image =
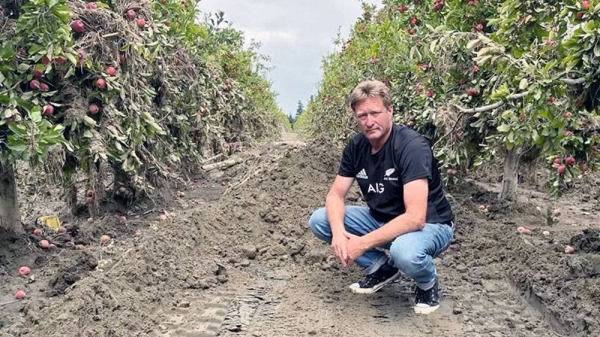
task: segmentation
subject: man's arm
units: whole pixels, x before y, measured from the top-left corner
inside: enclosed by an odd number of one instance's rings
[[[361,237],[362,244],[364,245],[363,249],[367,250],[391,241],[402,234],[422,229],[425,225],[428,201],[428,179],[418,179],[405,184],[403,188],[405,208],[406,212],[393,219],[378,229]]]
[[[354,177],[344,177],[338,174],[326,198],[326,212],[332,233],[331,247],[339,262],[344,266],[348,266],[348,252],[347,245],[348,239],[345,234],[346,233],[343,221],[345,216],[345,204],[344,199],[354,180]]]
[[[325,204],[327,217],[331,227],[333,237],[339,236],[343,236],[345,231],[343,221],[345,214],[345,198],[354,181],[354,177],[346,177],[337,175],[327,195]]]

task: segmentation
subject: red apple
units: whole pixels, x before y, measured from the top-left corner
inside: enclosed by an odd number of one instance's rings
[[[559,165],[557,169],[558,173],[562,174],[563,173],[566,171],[566,167],[563,165]]]
[[[476,25],[475,28],[476,31],[482,31],[484,28],[483,24],[480,23]]]
[[[589,10],[589,2],[587,0],[584,0],[580,3],[580,7],[584,10]]]
[[[565,118],[565,119],[570,117],[571,115],[571,113],[569,112],[564,112],[563,114],[563,118]]]
[[[99,107],[95,104],[91,104],[89,107],[89,112],[93,115],[98,113],[99,109]]]
[[[553,161],[553,163],[558,165],[559,164],[563,161],[562,160],[560,157],[556,157]]]
[[[432,97],[433,95],[433,91],[430,89],[428,89],[426,93],[427,98],[428,97]]]
[[[130,21],[131,20],[135,19],[137,14],[136,13],[134,10],[131,9],[127,11],[127,17]]]
[[[49,91],[49,86],[45,83],[41,83],[40,86],[40,91],[45,92]]]
[[[40,82],[38,80],[34,79],[30,81],[30,88],[35,90],[40,88]]]
[[[588,167],[586,163],[580,163],[579,167],[581,172],[586,172],[588,169]]]
[[[89,10],[97,9],[97,4],[94,2],[89,2],[86,4],[86,8]]]
[[[62,57],[58,57],[54,59],[54,62],[58,64],[62,64],[66,63],[67,59],[61,56]]]
[[[468,95],[470,96],[474,96],[478,95],[478,92],[476,88],[469,88],[467,92]]]
[[[87,198],[88,197],[92,197],[94,194],[94,190],[90,189],[88,189],[86,193]]]
[[[96,82],[96,86],[99,88],[105,88],[106,84],[105,80],[101,78],[99,78]]]
[[[43,109],[43,114],[47,116],[51,116],[52,115],[54,111],[54,107],[51,105],[45,105]]]
[[[43,56],[41,60],[44,65],[46,65],[50,63],[51,63],[51,59],[47,56]]]
[[[26,297],[26,293],[22,290],[18,290],[15,294],[15,298],[19,300],[20,300]]]
[[[34,228],[33,234],[36,236],[41,236],[43,232],[41,228],[36,228],[35,230]]]
[[[401,6],[398,6],[398,11],[401,13],[403,13],[407,11],[408,10],[407,6],[403,5],[399,5]]]
[[[37,78],[39,78],[43,77],[43,72],[39,70],[33,70],[32,75]]]
[[[76,20],[72,22],[71,25],[72,30],[76,32],[77,33],[83,33],[85,28],[83,22],[80,20]]]
[[[145,26],[146,22],[144,18],[141,18],[137,20],[137,25],[141,28],[143,28]]]
[[[107,66],[106,72],[107,72],[109,76],[115,76],[116,74],[116,69],[114,67],[110,66],[108,68]]]
[[[409,30],[408,28],[408,33],[409,35],[413,35],[415,32],[416,31],[412,28],[410,28]]]
[[[565,163],[566,165],[570,167],[574,165],[575,164],[575,160],[574,157],[570,156],[566,158]]]
[[[18,272],[20,276],[24,277],[30,274],[30,268],[26,266],[23,266],[19,268]]]

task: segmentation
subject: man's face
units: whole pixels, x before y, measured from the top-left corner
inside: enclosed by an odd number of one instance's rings
[[[356,104],[355,107],[355,115],[362,133],[370,141],[376,141],[384,137],[392,127],[392,123],[393,109],[391,105],[388,109],[386,109],[381,98],[377,97],[369,98]]]

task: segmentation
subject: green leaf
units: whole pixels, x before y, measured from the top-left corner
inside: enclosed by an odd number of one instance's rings
[[[0,104],[3,104],[8,105],[10,101],[10,99],[9,95],[4,94],[0,94]]]
[[[15,139],[11,137],[9,137],[9,142],[8,140],[7,147],[11,150],[17,152],[24,152],[28,150],[27,144],[24,140],[20,139]]]
[[[96,126],[96,121],[90,117],[88,116],[84,116],[83,119],[83,121],[87,126],[92,128]]]
[[[4,118],[10,118],[10,117],[19,113],[18,110],[14,109],[6,109],[4,112]]]
[[[77,61],[73,55],[69,53],[67,53],[66,56],[69,61],[74,65],[78,62]]]
[[[470,41],[469,41],[466,46],[467,49],[474,49],[472,48],[480,42],[480,40],[479,39],[475,39]]]
[[[587,21],[583,26],[582,24],[582,28],[585,33],[589,33],[593,32],[594,28],[595,25],[593,20],[589,20],[591,21]]]
[[[22,63],[18,65],[17,69],[19,73],[23,73],[29,70],[30,66],[27,64]]]
[[[435,52],[435,49],[438,41],[436,40],[438,39],[435,39],[431,42],[430,47],[430,52],[433,53]]]
[[[508,132],[511,128],[510,125],[506,124],[503,124],[497,127],[497,131],[504,133]]]
[[[20,123],[10,123],[8,126],[10,130],[11,130],[13,134],[18,136],[23,137],[27,135],[27,129]]]
[[[29,115],[31,119],[33,122],[38,123],[42,121],[41,111],[40,111],[39,107],[36,107],[30,111]]]
[[[525,90],[528,86],[528,82],[527,78],[522,78],[519,85],[519,89],[521,90]]]

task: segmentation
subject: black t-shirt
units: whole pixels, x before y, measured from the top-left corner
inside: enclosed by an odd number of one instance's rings
[[[390,137],[379,151],[375,154],[371,154],[371,146],[367,138],[360,134],[356,135],[349,141],[344,150],[338,174],[345,177],[352,177],[356,179],[370,209],[372,216],[379,221],[386,222],[405,212],[403,185],[416,179],[427,178],[429,187],[426,223],[446,223],[455,219],[450,205],[444,193],[442,180],[437,163],[427,139],[407,126],[394,124]]]

